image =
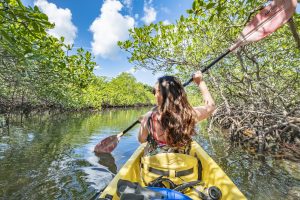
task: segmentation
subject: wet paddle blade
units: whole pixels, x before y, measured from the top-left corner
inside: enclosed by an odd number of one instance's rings
[[[128,128],[121,132],[117,135],[110,136],[106,138],[97,144],[94,149],[94,152],[99,153],[111,153],[116,147],[121,137],[133,127],[141,121],[137,120],[135,122],[131,124]]]
[[[110,136],[106,138],[96,145],[94,149],[94,152],[99,153],[111,153],[116,147],[119,141],[119,139],[118,135],[114,135]]]
[[[260,40],[264,38],[275,31],[289,20],[295,11],[297,4],[297,0],[275,0],[260,11],[247,25],[243,30],[243,31],[238,39],[235,44],[233,44],[228,50],[232,51],[239,47],[247,44],[251,42],[255,42]]]

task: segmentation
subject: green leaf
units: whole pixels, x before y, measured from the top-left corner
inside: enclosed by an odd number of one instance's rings
[[[184,21],[184,18],[182,14],[180,17],[180,21]]]
[[[212,22],[215,15],[211,15],[208,21],[211,22]]]
[[[206,8],[207,10],[210,9],[215,6],[216,3],[210,3],[208,4],[207,4]]]
[[[192,4],[192,9],[195,10],[196,8],[196,2],[195,0]]]
[[[193,14],[194,13],[193,10],[190,9],[186,11],[188,14]]]
[[[34,11],[39,12],[39,8],[36,6],[34,6]]]
[[[201,8],[204,4],[204,1],[202,0],[198,0],[198,3]]]
[[[20,0],[16,0],[19,6],[23,9],[25,8],[21,1]]]

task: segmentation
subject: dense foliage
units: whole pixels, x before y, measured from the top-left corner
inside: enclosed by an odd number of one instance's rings
[[[89,85],[89,86],[82,90],[83,92],[83,102],[86,104],[85,107],[90,106],[98,108],[99,107],[117,107],[121,106],[123,107],[135,105],[135,106],[142,105],[149,105],[154,103],[154,98],[151,92],[152,88],[150,86],[137,82],[134,76],[128,73],[123,72],[118,76],[110,80],[104,77],[95,77],[93,81]]]
[[[271,149],[275,150],[280,147],[273,142],[283,141],[291,143],[299,141],[300,135],[300,73],[300,46],[297,40],[299,28],[292,30],[291,26],[285,25],[268,37],[261,41],[243,47],[228,56],[210,70],[207,80],[215,98],[217,99],[218,107],[213,119],[218,122],[225,128],[229,128],[233,140],[263,149]],[[188,10],[189,16],[178,19],[175,24],[165,25],[161,23],[135,28],[130,31],[131,38],[118,44],[132,55],[129,60],[138,68],[145,68],[155,71],[166,71],[179,76],[184,80],[193,72],[208,64],[227,49],[235,40],[250,19],[265,5],[266,1],[240,0],[232,0],[228,1],[222,0],[195,0],[191,10]],[[297,27],[300,27],[300,15],[295,13],[289,23]],[[190,88],[191,94],[196,92]]]
[[[94,75],[93,70],[96,65],[90,52],[79,49],[75,52],[70,45],[64,45],[64,38],[58,39],[47,34],[47,31],[56,25],[49,23],[47,16],[41,12],[36,6],[33,8],[23,6],[20,0],[1,0],[0,5],[0,105],[1,111],[8,112],[18,107],[29,111],[34,107],[43,105],[47,107],[51,106],[63,108],[87,108],[85,107],[100,108],[103,104],[112,106],[119,105],[150,104],[149,98],[150,92],[145,86],[137,82],[132,76],[124,74],[110,81]]]

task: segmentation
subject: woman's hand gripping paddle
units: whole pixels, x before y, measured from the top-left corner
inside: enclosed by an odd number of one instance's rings
[[[247,25],[243,30],[241,34],[237,40],[226,52],[221,55],[210,64],[200,71],[203,73],[205,72],[228,54],[233,51],[239,47],[247,44],[251,42],[255,42],[260,40],[264,38],[274,32],[280,27],[288,21],[295,11],[297,4],[297,0],[275,0],[260,11]],[[113,135],[106,138],[97,144],[94,149],[94,152],[98,153],[102,152],[109,153],[113,151],[116,147],[121,137],[134,126],[140,121],[137,120],[126,129],[122,132],[117,135]],[[184,87],[191,83],[194,79],[192,78],[183,84]]]

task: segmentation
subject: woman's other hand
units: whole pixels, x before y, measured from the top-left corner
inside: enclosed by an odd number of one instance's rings
[[[202,80],[203,82],[203,73],[202,75],[201,71],[198,71],[194,73],[193,76],[193,80],[198,86]]]

